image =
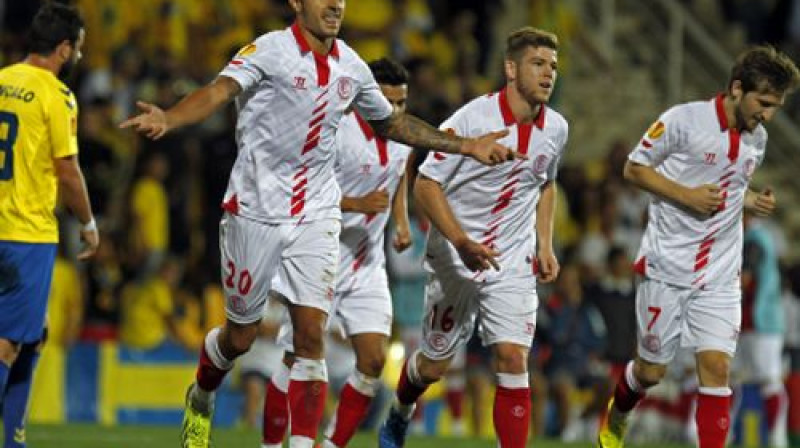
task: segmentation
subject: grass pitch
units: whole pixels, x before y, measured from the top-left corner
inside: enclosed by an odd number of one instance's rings
[[[28,428],[28,446],[32,448],[179,448],[178,434],[179,428],[159,426],[128,426],[106,427],[94,425],[33,425]],[[496,448],[496,441],[481,439],[433,437],[429,436],[415,437],[411,436],[406,443],[406,448]],[[258,448],[260,444],[260,434],[256,431],[240,429],[218,429],[213,432],[214,448]],[[353,448],[377,448],[376,433],[359,433],[349,446]],[[537,448],[590,447],[589,443],[566,444],[556,440],[535,440],[527,446]],[[625,445],[629,448],[689,448],[682,445]]]

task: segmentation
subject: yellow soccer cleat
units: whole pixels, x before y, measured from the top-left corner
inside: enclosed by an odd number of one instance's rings
[[[629,413],[620,412],[614,405],[614,400],[613,396],[609,402],[607,414],[601,423],[598,436],[597,448],[623,448],[624,444],[624,439],[627,427]]]
[[[211,445],[210,437],[211,431],[211,417],[213,413],[213,407],[209,406],[208,410],[199,410],[194,407],[191,398],[193,385],[189,387],[186,397],[185,411],[180,435],[182,448],[209,448]]]

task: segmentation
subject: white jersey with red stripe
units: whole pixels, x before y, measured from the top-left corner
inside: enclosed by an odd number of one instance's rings
[[[396,193],[411,150],[410,146],[377,137],[366,121],[355,112],[346,115],[342,121],[337,136],[339,148],[336,160],[336,177],[343,195],[349,197],[360,197],[376,190],[385,189],[390,197],[390,204]],[[385,212],[370,215],[348,212],[343,212],[337,292],[350,290],[359,287],[368,286],[375,270],[385,270],[384,236],[391,209],[391,205]]]
[[[236,101],[238,114],[236,136],[239,152],[231,174],[224,200],[224,208],[230,212],[258,221],[278,224],[340,217],[340,192],[334,173],[337,128],[344,113],[352,104],[367,120],[384,120],[393,112],[390,103],[385,99],[365,62],[341,40],[336,40],[327,56],[313,52],[296,24],[286,29],[264,34],[237,54],[219,75],[233,78],[243,89]]]
[[[760,125],[752,132],[739,133],[735,128],[729,130],[721,95],[711,100],[687,103],[675,106],[664,113],[650,128],[629,156],[630,161],[655,168],[658,173],[686,187],[714,184],[721,188],[724,201],[716,212],[710,217],[698,215],[672,202],[653,196],[649,208],[649,218],[636,264],[637,271],[651,278],[679,286],[706,289],[739,289],[743,239],[741,218],[745,194],[754,171],[763,161],[767,139],[767,131]]]
[[[532,274],[535,251],[535,211],[540,195],[540,188],[548,181],[554,181],[568,136],[568,123],[561,114],[543,105],[533,123],[521,124],[515,121],[507,100],[506,90],[480,97],[469,102],[442,124],[441,128],[466,137],[475,137],[489,132],[508,128],[510,133],[498,142],[529,156],[527,160],[517,160],[490,167],[463,156],[437,153],[430,154],[419,170],[423,175],[440,183],[454,215],[470,238],[498,250],[501,254],[497,259],[502,269],[498,272],[491,270],[480,273],[470,272],[463,264],[455,248],[435,228],[430,231],[425,264],[427,268],[438,272],[442,269],[455,271],[457,275],[479,281],[490,281]]]

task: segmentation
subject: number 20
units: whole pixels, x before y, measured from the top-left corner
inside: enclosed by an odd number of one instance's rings
[[[0,181],[5,180],[10,180],[13,176],[13,149],[17,138],[19,121],[16,114],[4,111],[0,111],[0,131],[5,127],[5,136],[0,132],[0,150],[2,165],[0,168]]]

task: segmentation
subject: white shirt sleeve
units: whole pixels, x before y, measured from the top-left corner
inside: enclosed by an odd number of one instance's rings
[[[419,169],[420,173],[444,186],[452,179],[461,163],[466,159],[462,156],[457,154],[451,154],[439,152],[430,152]],[[462,108],[444,122],[440,127],[441,130],[461,136],[468,137],[468,127],[465,113]]]
[[[645,133],[643,137],[635,148],[630,154],[628,158],[632,161],[646,166],[657,167],[672,153],[679,151],[685,142],[685,135],[684,124],[675,108],[672,108],[666,112],[654,123],[650,127]]]
[[[365,120],[370,121],[374,121],[385,120],[391,115],[393,110],[392,106],[382,93],[368,66],[360,59],[356,73],[358,83],[361,87],[354,100],[354,106]]]
[[[564,153],[566,144],[568,140],[568,124],[565,119],[563,129],[559,136],[561,140],[559,141],[558,145],[557,156],[552,159],[547,169],[547,179],[551,181],[556,180],[558,168],[560,164],[560,161]]]
[[[279,63],[280,57],[278,50],[278,45],[274,38],[268,34],[258,38],[256,41],[243,47],[231,60],[227,66],[220,72],[220,76],[225,76],[234,79],[244,91],[249,89],[271,75],[273,72],[272,67]]]

